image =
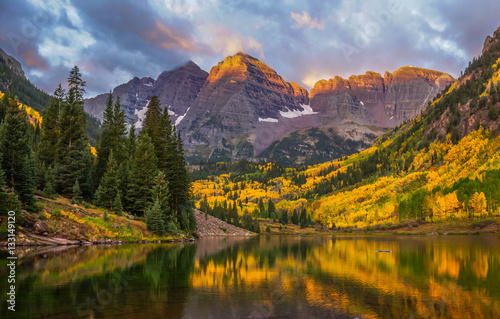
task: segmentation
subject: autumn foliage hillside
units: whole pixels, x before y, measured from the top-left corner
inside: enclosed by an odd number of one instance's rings
[[[266,215],[270,200],[276,208],[276,213],[271,218],[277,219],[280,212],[286,212],[290,218],[294,211],[307,210],[314,220],[330,227],[371,227],[375,225],[395,223],[408,219],[417,219],[433,222],[452,220],[465,220],[470,221],[500,215],[500,121],[499,117],[500,101],[500,31],[497,31],[480,57],[474,59],[459,79],[448,87],[416,118],[404,123],[378,138],[373,146],[360,153],[323,164],[305,167],[285,168],[277,164],[223,163],[194,167],[193,176],[197,179],[193,184],[194,193],[199,205],[238,207],[238,214]]]

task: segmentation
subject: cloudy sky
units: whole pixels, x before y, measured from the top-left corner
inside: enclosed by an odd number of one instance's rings
[[[102,93],[135,77],[151,76],[156,79],[162,71],[172,69],[191,60],[207,71],[226,56],[243,51],[265,62],[288,81],[294,81],[309,89],[318,80],[339,75],[345,77],[371,70],[382,73],[407,65],[429,68],[447,72],[456,77],[472,58],[480,53],[485,38],[499,27],[500,0],[469,1],[425,0],[416,1],[392,0],[343,0],[331,1],[275,0],[271,1],[217,0],[113,0],[61,1],[53,0],[18,0],[13,1],[0,1],[0,48],[20,61],[29,79],[39,87],[51,94],[59,82],[64,82],[72,66],[79,65],[87,84],[87,97]]]

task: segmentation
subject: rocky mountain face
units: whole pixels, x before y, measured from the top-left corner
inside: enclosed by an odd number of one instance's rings
[[[48,94],[39,89],[27,79],[23,70],[20,62],[5,52],[0,47],[0,92],[9,92],[12,88],[20,102],[30,106],[37,111],[41,111],[48,103],[50,98]]]
[[[298,128],[302,128],[311,124],[307,121],[301,123],[295,120],[303,115],[311,113],[307,91],[296,84],[287,82],[273,70],[262,62],[246,54],[240,53],[227,58],[212,69],[193,106],[180,124],[185,144],[188,150],[188,156],[194,159],[210,158],[214,159],[251,158],[260,152],[272,142],[285,136]]]
[[[394,127],[402,122],[419,114],[438,93],[455,80],[448,74],[436,71],[413,67],[405,66],[392,73],[386,72],[383,78],[379,73],[367,71],[364,75],[352,76],[347,80],[338,77],[328,80],[318,81],[310,92],[311,107],[326,115],[333,120],[342,117],[355,118],[359,123],[368,121],[375,125],[383,127]]]
[[[193,103],[202,87],[209,73],[202,70],[194,63],[190,61],[186,64],[173,70],[164,72],[155,80],[149,77],[145,77],[140,79],[136,77],[126,83],[116,87],[112,93],[114,98],[119,97],[122,108],[126,111],[127,121],[136,123],[137,128],[141,128],[147,105],[153,95],[158,95],[163,107],[167,106],[174,122],[180,118]],[[85,100],[84,106],[87,113],[102,120],[103,113],[108,96],[107,93]]]
[[[11,56],[6,53],[0,48],[0,60],[15,74],[24,78],[25,78],[25,74],[20,63],[15,59]]]
[[[310,93],[296,83],[286,81],[265,63],[244,53],[239,53],[225,59],[207,73],[191,62],[175,70],[164,72],[155,80],[151,78],[136,78],[113,89],[113,95],[119,97],[130,121],[135,121],[139,129],[149,100],[153,94],[158,95],[163,107],[168,107],[175,123],[181,130],[188,160],[230,160],[255,157],[262,153],[264,157],[279,160],[277,154],[292,154],[295,150],[289,141],[300,140],[301,146],[300,156],[293,155],[289,160],[294,163],[307,159],[346,155],[367,146],[374,137],[416,115],[445,87],[456,79],[445,73],[413,67],[403,67],[392,73],[386,72],[383,78],[379,73],[371,72],[346,79],[337,76],[332,79],[317,81]],[[85,101],[86,112],[101,118],[108,95],[103,94]],[[327,151],[317,155],[317,143],[336,146],[334,153]],[[339,139],[351,140],[356,143],[339,142]],[[315,138],[306,138],[310,132]],[[320,133],[312,128],[321,128]]]

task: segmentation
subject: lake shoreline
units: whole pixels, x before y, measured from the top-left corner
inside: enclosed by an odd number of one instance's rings
[[[429,223],[427,222],[418,222],[414,220],[409,220],[396,224],[380,225],[376,225],[369,228],[360,228],[352,227],[344,229],[330,229],[325,226],[317,225],[304,228],[300,228],[300,226],[291,224],[283,225],[279,222],[275,222],[267,219],[259,219],[262,234],[312,236],[363,235],[385,236],[400,235],[404,236],[411,235],[425,236],[432,235],[468,235],[491,234],[496,234],[500,233],[500,218],[494,217],[488,217],[471,221],[463,220],[453,220],[442,222]]]

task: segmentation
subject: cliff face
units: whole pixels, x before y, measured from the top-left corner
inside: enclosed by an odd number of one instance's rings
[[[367,71],[365,75],[352,76],[347,80],[337,77],[333,79],[318,81],[311,91],[310,96],[313,109],[320,109],[322,113],[336,115],[341,113],[353,115],[353,120],[369,119],[375,125],[386,127],[394,127],[406,119],[411,118],[419,114],[436,95],[449,84],[456,80],[450,75],[437,71],[405,66],[392,73],[386,72],[383,78],[379,73]]]
[[[483,47],[482,54],[483,55],[490,49],[492,45],[500,41],[500,27],[493,33],[493,37],[492,37],[488,35],[485,40]]]
[[[25,74],[20,63],[15,59],[11,56],[6,53],[0,48],[0,59],[3,64],[4,62],[6,66],[16,74],[21,77],[25,78]]]
[[[203,157],[210,157],[216,159],[241,158],[253,157],[275,140],[283,137],[296,129],[286,120],[298,117],[305,113],[308,106],[304,107],[309,102],[307,91],[295,83],[288,83],[273,70],[264,63],[246,54],[240,53],[227,58],[212,68],[202,89],[192,107],[180,124],[184,139],[184,143],[188,150],[188,155],[194,158]]]
[[[184,65],[171,71],[164,71],[156,80],[146,77],[140,79],[136,77],[124,84],[118,86],[113,90],[112,94],[115,99],[119,97],[122,108],[125,110],[128,123],[134,122],[140,128],[147,104],[153,95],[157,95],[160,99],[162,108],[167,106],[171,112],[172,118],[175,121],[186,112],[196,98],[208,74],[191,61]],[[101,94],[93,98],[84,100],[84,107],[86,112],[102,120],[103,110],[104,112],[108,94]]]

